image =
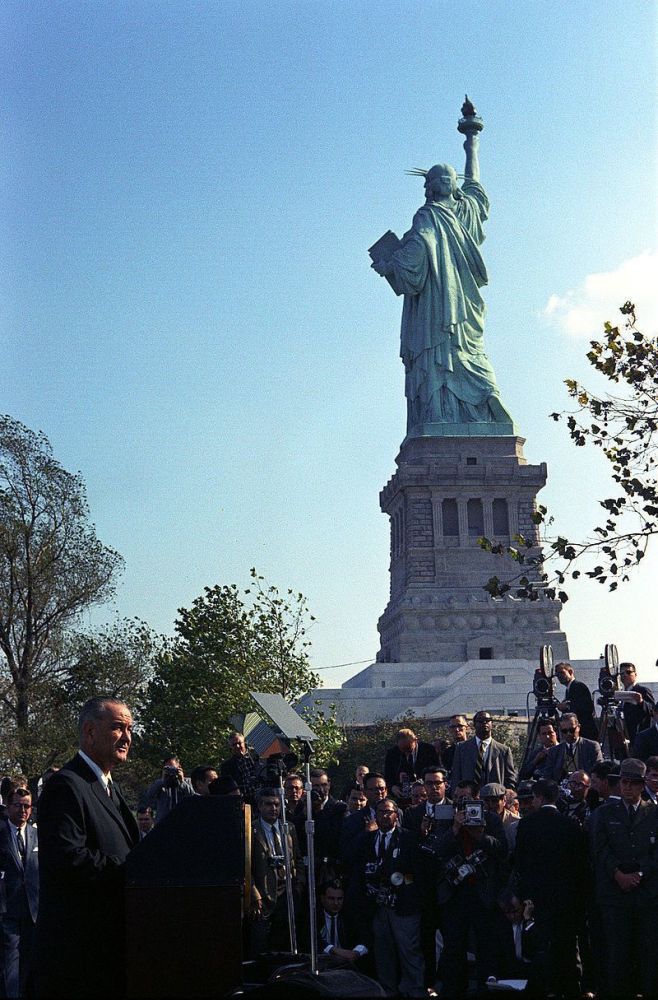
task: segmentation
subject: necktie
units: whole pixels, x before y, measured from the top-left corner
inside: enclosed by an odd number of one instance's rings
[[[277,856],[281,856],[283,853],[281,841],[279,837],[276,824],[272,824],[271,828],[273,844],[274,844],[274,851]]]
[[[523,960],[522,945],[522,923],[516,923],[513,925],[514,937],[514,943],[516,958],[520,960]]]
[[[576,770],[575,753],[574,747],[567,745],[565,757],[564,770],[565,775],[568,775],[572,773]]]
[[[484,743],[480,740],[478,755],[475,766],[474,773],[474,783],[481,784],[484,765],[484,760],[485,750]]]
[[[26,845],[24,837],[23,829],[17,829],[17,842],[19,854],[23,865],[25,864],[26,856]]]
[[[378,855],[379,863],[383,862],[385,856],[386,848],[386,838],[384,834],[380,832],[379,838]]]
[[[337,935],[336,916],[335,914],[330,914],[330,939],[329,943],[334,946],[338,945]]]

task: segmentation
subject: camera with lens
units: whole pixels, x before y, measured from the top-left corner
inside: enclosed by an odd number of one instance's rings
[[[478,800],[465,797],[454,800],[454,806],[455,810],[464,812],[465,814],[463,825],[467,827],[477,827],[485,825],[484,812],[484,803]]]
[[[619,667],[619,659],[616,646],[610,644],[606,644],[604,654],[604,665],[600,671],[598,681],[598,690],[602,697],[599,703],[607,707],[607,703],[614,698],[614,694],[622,687],[620,678]]]
[[[298,762],[298,757],[293,753],[276,753],[271,755],[259,763],[256,772],[256,779],[258,784],[262,787],[276,787],[287,775],[289,771],[294,770]]]
[[[371,866],[366,866],[366,891],[368,895],[375,903],[392,908],[395,907],[397,900],[397,895],[399,887],[404,884],[405,879],[403,874],[399,872],[394,872],[388,877],[375,872],[367,871],[371,867],[377,868],[377,865]]]
[[[459,885],[468,878],[476,874],[478,870],[486,860],[486,854],[481,850],[476,850],[467,858],[461,855],[457,855],[452,858],[446,863],[443,874],[445,880],[455,887]]]
[[[537,710],[540,715],[550,716],[555,714],[557,699],[555,695],[555,679],[552,649],[550,645],[544,645],[540,651],[540,663],[534,674],[532,691],[537,703]]]
[[[181,784],[181,779],[178,767],[174,765],[166,765],[163,767],[164,781],[165,787],[174,788]]]

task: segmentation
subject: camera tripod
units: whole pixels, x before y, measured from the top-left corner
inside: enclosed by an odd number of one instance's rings
[[[629,741],[621,706],[615,704],[614,695],[621,687],[619,675],[619,659],[616,645],[607,644],[604,653],[605,665],[600,669],[598,691],[601,697],[597,700],[601,707],[601,714],[599,722],[598,741],[601,746],[604,757],[613,760],[621,761],[627,758],[629,754]]]
[[[534,748],[541,724],[546,721],[558,719],[558,701],[554,694],[554,685],[553,660],[552,649],[550,645],[546,645],[541,648],[540,655],[540,663],[533,680],[533,690],[528,695],[526,701],[529,717],[530,715],[529,707],[530,695],[534,696],[536,700],[536,705],[533,717],[529,722],[525,749],[521,765],[520,774],[526,765]]]

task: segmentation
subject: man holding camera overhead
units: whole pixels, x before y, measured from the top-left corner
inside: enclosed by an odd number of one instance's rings
[[[448,829],[438,834],[435,843],[436,856],[443,870],[438,889],[439,901],[442,905],[442,929],[445,945],[441,959],[442,997],[456,998],[466,995],[468,987],[467,953],[471,934],[476,938],[476,972],[478,993],[485,991],[487,978],[494,973],[495,962],[493,929],[498,917],[497,898],[504,885],[508,870],[505,863],[508,853],[507,841],[502,822],[498,816],[484,812],[483,803],[477,799],[478,789],[474,782],[462,781],[453,792],[454,818]]]

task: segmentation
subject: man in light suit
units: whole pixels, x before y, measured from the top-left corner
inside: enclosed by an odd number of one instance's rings
[[[562,742],[549,750],[541,773],[543,778],[549,779],[559,783],[570,775],[577,771],[584,771],[589,775],[594,765],[603,759],[600,745],[597,741],[586,739],[580,736],[580,726],[576,713],[565,713],[559,720],[560,735]]]
[[[79,717],[80,751],[45,784],[39,803],[40,903],[36,934],[34,995],[40,998],[120,997],[125,994],[124,917],[124,862],[131,848],[139,842],[137,821],[113,779],[112,769],[127,760],[132,738],[132,716],[126,704],[112,697],[95,697],[84,704]]]
[[[37,919],[39,895],[38,843],[36,828],[28,824],[32,808],[31,794],[27,788],[18,787],[9,794],[7,805],[8,817],[0,826],[0,870],[4,871],[5,911],[0,918],[0,950],[4,983],[4,997],[13,998],[25,995],[31,965],[34,929]]]
[[[252,957],[256,958],[260,953],[270,950],[288,950],[290,946],[288,906],[286,892],[283,833],[280,821],[280,799],[275,788],[260,788],[256,799],[259,815],[252,825],[252,869],[250,947]],[[287,843],[291,866],[292,884],[295,904],[299,903],[304,885],[303,867],[294,826],[290,823]]]
[[[473,781],[479,786],[492,782],[502,784],[506,788],[516,788],[516,771],[510,747],[500,743],[492,738],[492,718],[489,712],[482,710],[474,715],[473,724],[476,736],[456,745],[451,776],[451,788],[454,789],[461,781]]]

